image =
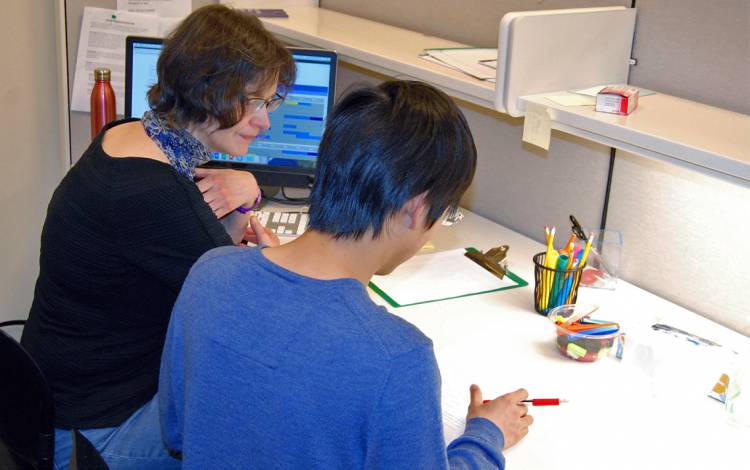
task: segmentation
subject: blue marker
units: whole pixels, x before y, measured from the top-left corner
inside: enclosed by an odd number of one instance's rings
[[[549,307],[551,308],[560,305],[558,297],[563,286],[564,278],[564,272],[566,269],[568,262],[568,256],[564,254],[561,254],[558,259],[550,297]]]
[[[572,284],[576,273],[566,274],[566,279],[564,287],[562,291],[558,300],[558,304],[562,305],[562,304],[566,303],[572,289]],[[584,250],[578,250],[578,252],[572,266],[572,269],[576,269],[579,265],[583,251]]]

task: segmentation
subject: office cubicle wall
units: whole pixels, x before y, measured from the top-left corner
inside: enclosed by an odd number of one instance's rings
[[[742,219],[750,193],[746,184],[728,182],[663,164],[652,163],[617,152],[607,227],[622,229],[627,240],[623,276],[630,281],[749,334],[750,328],[740,305],[732,300],[737,297],[737,283],[747,279],[747,270],[737,270],[736,258],[746,267],[750,262],[742,246],[731,246],[740,242],[738,232],[728,225],[724,243],[717,248],[715,234],[709,230],[675,231],[676,223],[658,223],[678,218],[698,223],[716,212],[715,203],[729,212],[727,218]],[[477,142],[479,158],[478,176],[462,202],[472,210],[541,241],[543,224],[567,225],[567,215],[574,212],[585,225],[599,225],[602,213],[609,160],[609,148],[554,131],[549,153],[521,143],[522,121],[468,104],[462,105]],[[641,62],[630,72],[633,83],[693,100],[748,113],[750,108],[748,41],[747,28],[750,4],[745,0],[639,0],[634,55]],[[508,11],[619,5],[630,6],[630,0],[571,1],[501,0],[444,1],[418,0],[407,2],[395,0],[321,0],[319,6],[479,46],[496,46],[499,19]],[[114,8],[116,0],[67,0],[69,78],[71,83],[83,5]],[[720,275],[705,279],[703,266],[693,257],[680,257],[688,247],[713,247],[715,260],[729,271],[724,274],[737,282],[724,282]],[[75,160],[88,143],[88,113],[71,113],[71,155]],[[373,80],[373,75],[353,67],[341,67],[339,79],[341,86],[360,80]],[[642,240],[641,228],[647,226],[655,241],[650,249],[634,250]],[[705,195],[685,205],[682,201],[688,186]],[[681,275],[659,275],[659,268],[668,264]],[[215,1],[193,0],[193,8]],[[712,296],[694,294],[702,289],[710,289]],[[683,184],[687,176],[693,186]]]
[[[623,228],[627,238],[623,273],[625,277],[655,293],[750,335],[750,309],[742,295],[750,284],[750,250],[746,250],[750,228],[750,183],[700,173],[660,162],[649,161],[618,151],[614,174],[608,225]],[[631,71],[631,82],[642,87],[657,89],[669,94],[750,115],[750,3],[746,0],[637,0],[639,10],[633,54],[640,61]]]
[[[743,244],[748,230],[749,184],[716,177],[617,151],[606,226],[624,231],[625,247],[622,275],[628,281],[750,335],[750,317],[740,294],[750,282],[750,254]],[[522,121],[464,106],[480,152],[477,177],[464,202],[470,209],[541,241],[543,224],[565,225],[566,214],[573,212],[586,224],[599,223],[609,158],[609,148],[553,132],[549,153],[541,152],[520,143]],[[750,35],[746,32],[750,19],[750,3],[746,0],[639,0],[634,55],[640,62],[631,69],[631,82],[680,97],[750,114]],[[508,11],[612,5],[629,6],[631,2],[508,1],[484,0],[462,2],[422,0],[412,1],[322,0],[320,6],[479,46],[495,46],[499,18]]]
[[[625,277],[659,295],[750,335],[750,308],[744,294],[750,285],[750,251],[746,248],[750,228],[750,186],[706,175],[684,168],[638,157],[619,151],[615,168],[608,225],[622,228],[626,238],[622,270]]]
[[[500,18],[506,13],[513,11],[528,11],[588,7],[629,6],[629,0],[440,0],[378,0],[320,0],[321,7],[365,18],[480,47],[496,47]]]
[[[647,88],[656,89],[669,94],[750,115],[750,0],[637,0],[638,18],[633,55],[638,58],[638,65],[632,68],[631,82]]]

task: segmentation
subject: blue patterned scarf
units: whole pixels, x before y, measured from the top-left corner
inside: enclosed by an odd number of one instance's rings
[[[146,111],[141,119],[146,133],[159,147],[167,157],[172,167],[181,175],[193,181],[196,167],[210,160],[210,152],[203,143],[193,136],[185,129],[177,129],[170,127],[166,119],[158,114],[151,111]]]

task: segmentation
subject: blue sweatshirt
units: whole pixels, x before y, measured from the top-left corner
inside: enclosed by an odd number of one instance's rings
[[[442,428],[440,402],[440,377],[431,342],[413,325],[372,303],[365,288],[354,279],[318,280],[292,273],[267,260],[258,249],[228,247],[211,250],[194,265],[175,304],[162,357],[159,392],[162,433],[168,448],[183,453],[183,469],[299,469],[425,469],[504,468],[503,435],[497,426],[482,417],[469,420],[464,434],[446,448]]]

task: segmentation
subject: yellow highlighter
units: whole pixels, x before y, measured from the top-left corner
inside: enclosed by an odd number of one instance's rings
[[[542,298],[540,304],[543,311],[549,306],[549,295],[554,280],[555,270],[558,261],[559,253],[553,248],[553,244],[556,228],[553,226],[550,231],[549,227],[545,227],[546,234],[547,248],[545,255],[545,261],[544,266],[553,271],[545,270],[542,271]]]
[[[590,233],[582,256],[581,258],[580,265],[581,267],[585,266],[586,261],[594,238],[595,237],[594,233]]]

